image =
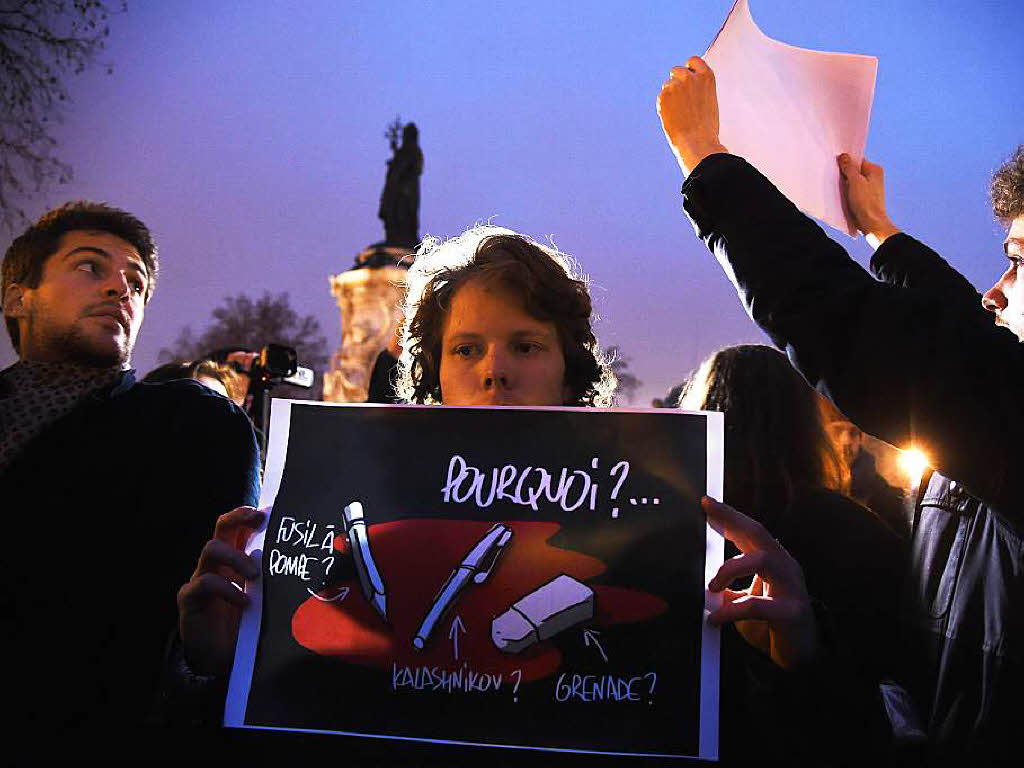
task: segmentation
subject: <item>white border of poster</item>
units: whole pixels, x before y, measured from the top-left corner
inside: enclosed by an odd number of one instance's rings
[[[246,724],[245,717],[259,638],[262,615],[262,579],[246,582],[245,591],[252,601],[242,614],[234,661],[229,683],[223,724],[228,727],[296,732],[341,734],[366,738],[522,749],[573,753],[713,760],[718,760],[719,713],[720,629],[706,622],[707,615],[720,604],[721,597],[705,591],[704,621],[701,633],[700,666],[700,711],[699,754],[688,756],[664,754],[630,753],[499,744],[312,729],[278,728]],[[272,507],[279,491],[287,457],[292,404],[333,408],[434,408],[438,406],[322,403],[316,401],[273,399],[271,408],[268,451],[259,505],[264,509]],[[615,408],[620,412],[671,414],[698,414],[706,417],[707,455],[706,495],[720,500],[723,494],[724,450],[724,419],[722,413],[641,408]],[[724,557],[724,539],[720,532],[706,525],[704,588],[721,567]],[[267,513],[261,526],[251,537],[245,551],[255,558],[261,567],[267,525],[271,517]],[[568,410],[563,408],[535,408],[503,407],[518,410]]]

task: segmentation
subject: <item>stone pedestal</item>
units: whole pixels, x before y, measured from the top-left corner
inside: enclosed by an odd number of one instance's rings
[[[364,250],[356,258],[355,267],[329,278],[331,292],[339,306],[342,331],[341,345],[331,358],[329,369],[324,376],[324,401],[356,403],[366,401],[371,372],[377,357],[393,337],[399,322],[406,270],[411,259],[410,249],[376,244]]]

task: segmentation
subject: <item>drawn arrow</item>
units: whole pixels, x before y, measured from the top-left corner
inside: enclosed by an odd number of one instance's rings
[[[592,644],[596,647],[601,656],[606,663],[608,662],[608,658],[598,640],[599,633],[595,630],[585,629],[583,632],[583,636],[585,644],[588,648]]]
[[[315,598],[323,602],[330,602],[343,601],[348,595],[350,591],[350,587],[342,587],[336,594],[331,597],[322,597],[311,589],[307,587],[307,592]]]
[[[449,639],[453,640],[454,657],[457,662],[459,657],[458,650],[458,635],[459,631],[465,633],[465,627],[460,616],[457,615],[452,623],[449,633]]]

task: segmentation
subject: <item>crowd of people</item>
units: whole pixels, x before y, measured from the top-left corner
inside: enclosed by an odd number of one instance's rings
[[[700,58],[673,69],[658,98],[658,114],[683,174],[683,209],[740,294],[750,316],[778,347],[740,346],[714,352],[679,388],[679,407],[725,413],[725,498],[703,500],[703,509],[733,548],[707,588],[723,597],[707,621],[723,626],[721,755],[725,761],[776,757],[797,765],[930,764],[968,759],[983,765],[1014,760],[1014,697],[1022,671],[1024,560],[1014,433],[1023,416],[1015,375],[1024,362],[1024,294],[1016,274],[1024,254],[1024,145],[996,173],[991,184],[995,217],[1008,226],[1006,271],[983,297],[939,255],[896,227],[887,214],[881,167],[837,157],[847,209],[874,249],[871,276],[756,170],[720,143],[715,76]],[[3,651],[15,663],[6,681],[26,728],[104,728],[124,724],[215,725],[219,720],[241,612],[250,598],[235,585],[261,574],[243,546],[267,513],[255,508],[260,480],[259,442],[245,410],[251,352],[231,349],[159,368],[137,382],[129,358],[159,271],[156,247],[147,226],[129,213],[101,204],[74,201],[48,213],[13,241],[2,262],[2,312],[19,361],[0,373],[0,492],[11,542],[0,595],[7,617]],[[375,374],[374,390],[383,401],[444,405],[610,407],[615,381],[594,333],[589,288],[567,256],[511,230],[482,225],[449,240],[423,240],[408,273],[401,342]],[[913,499],[887,496],[849,446],[861,431],[898,445],[917,440],[929,446],[933,468]]]

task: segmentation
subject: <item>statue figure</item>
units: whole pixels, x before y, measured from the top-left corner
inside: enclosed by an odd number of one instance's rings
[[[419,242],[418,230],[419,189],[419,178],[423,170],[423,155],[418,143],[418,130],[415,124],[410,122],[402,126],[399,118],[389,126],[387,135],[394,156],[386,163],[388,167],[385,185],[381,195],[378,217],[384,221],[385,235],[384,244],[414,248]],[[400,127],[402,137],[401,146],[398,145],[398,134]]]

